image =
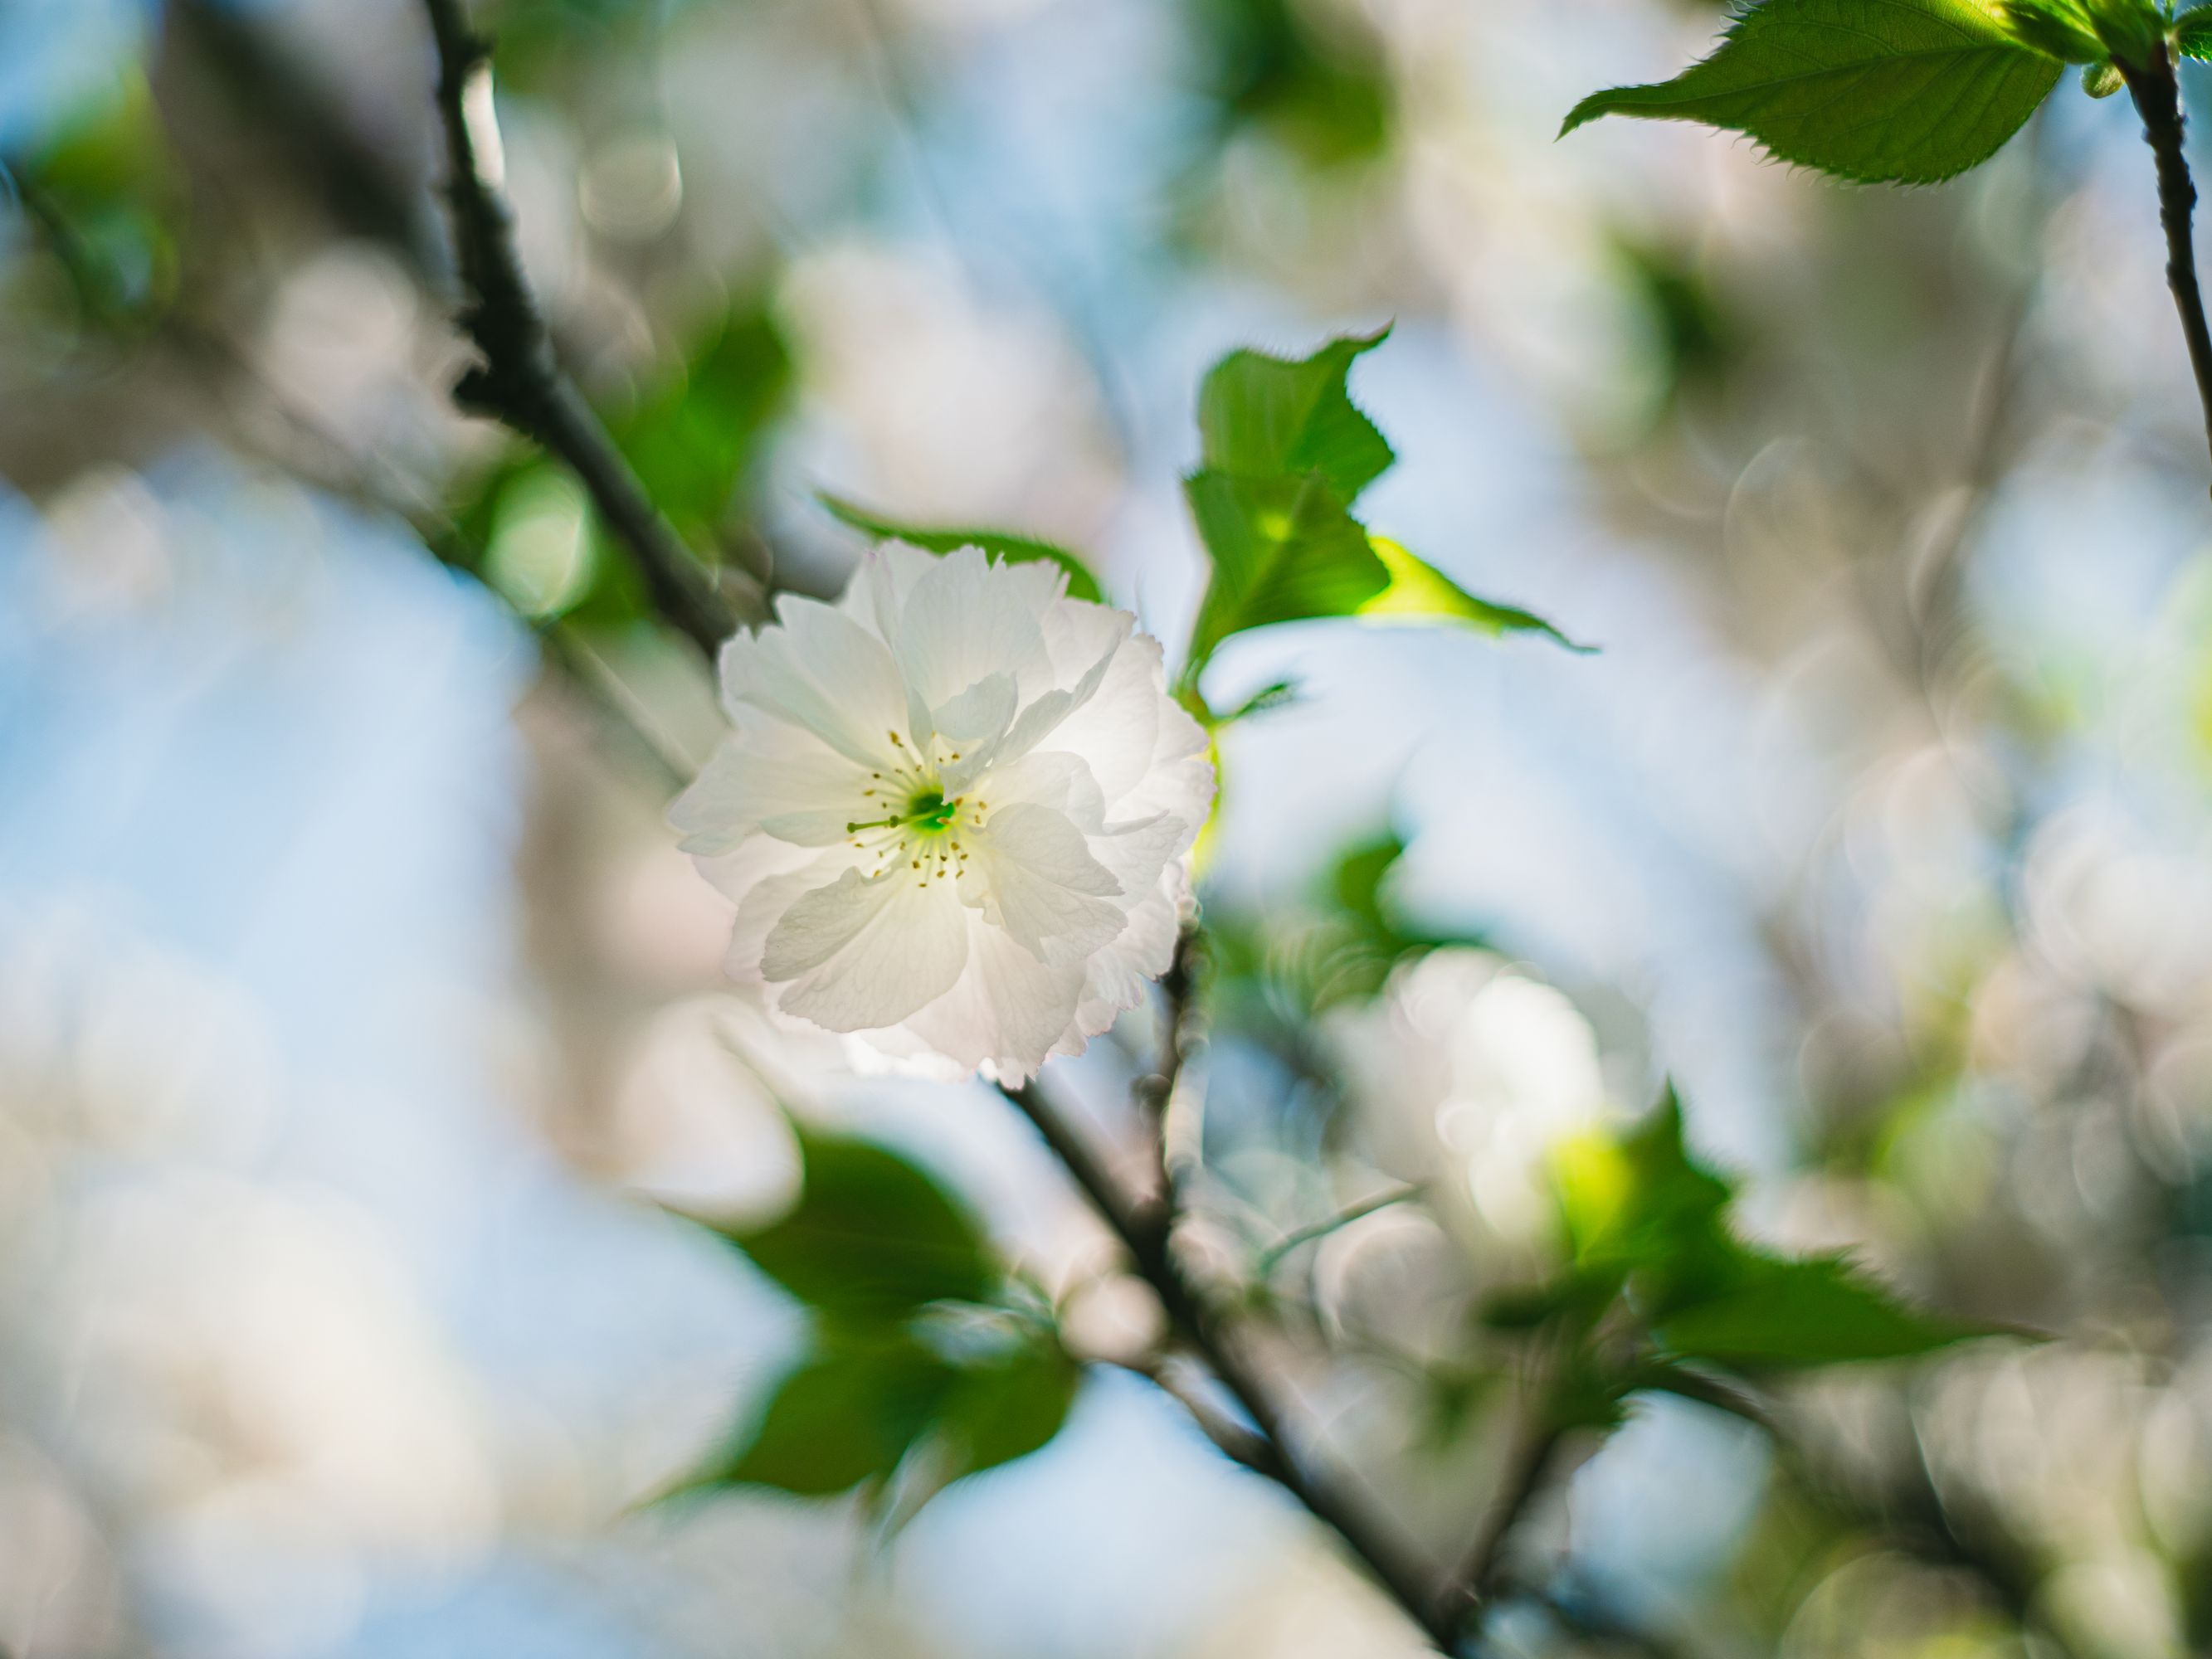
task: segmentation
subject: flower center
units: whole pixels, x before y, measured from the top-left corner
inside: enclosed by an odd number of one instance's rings
[[[942,834],[957,821],[962,805],[961,799],[957,797],[948,803],[939,788],[926,787],[916,790],[909,799],[901,822],[928,835]]]
[[[871,773],[871,787],[862,789],[862,796],[887,815],[871,820],[848,822],[844,827],[854,848],[872,854],[875,864],[870,880],[889,875],[902,863],[910,870],[921,872],[923,887],[933,878],[957,877],[969,858],[958,838],[963,829],[982,829],[987,804],[959,794],[947,798],[937,779],[937,761],[902,756],[905,762],[890,774]],[[892,744],[904,752],[905,742],[894,732],[890,734]],[[890,804],[903,795],[903,805],[895,809]],[[958,761],[957,750],[949,758]]]

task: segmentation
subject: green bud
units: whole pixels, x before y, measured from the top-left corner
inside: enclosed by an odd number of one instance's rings
[[[2123,76],[2114,64],[2106,63],[2083,65],[2081,79],[2083,90],[2093,99],[2106,98],[2121,90],[2124,83]]]

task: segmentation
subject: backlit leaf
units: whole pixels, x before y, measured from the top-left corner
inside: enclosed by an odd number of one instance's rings
[[[1479,599],[1393,540],[1370,535],[1369,545],[1387,570],[1388,586],[1360,604],[1355,613],[1361,620],[1375,623],[1454,622],[1493,637],[1513,632],[1529,631],[1543,634],[1571,650],[1585,653],[1592,648],[1576,644],[1549,623],[1527,611]]]
[[[1765,0],[1735,21],[1713,54],[1668,82],[1611,88],[1587,98],[1568,115],[1562,133],[1607,113],[1693,120],[1746,133],[1781,159],[1851,179],[1925,183],[1952,177],[1986,159],[2019,128],[2056,84],[2061,60],[2024,43],[1992,9],[1973,0]]]
[[[1394,463],[1394,452],[1376,426],[1350,399],[1346,380],[1352,362],[1388,337],[1387,327],[1370,336],[1334,338],[1310,357],[1291,361],[1248,349],[1232,352],[1214,365],[1201,385],[1198,413],[1206,468],[1257,479],[1319,472],[1340,502],[1348,508],[1364,488]]]
[[[1246,477],[1208,469],[1186,479],[1186,494],[1202,539],[1211,556],[1214,570],[1194,632],[1189,658],[1202,665],[1224,637],[1274,623],[1350,615],[1389,586],[1389,571],[1369,544],[1366,533],[1322,476]]]
[[[2212,7],[2200,6],[2182,14],[2176,23],[2173,38],[2177,48],[2182,55],[2197,60],[2212,59]]]

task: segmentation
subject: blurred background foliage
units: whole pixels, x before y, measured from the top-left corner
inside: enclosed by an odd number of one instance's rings
[[[2154,210],[2127,109],[2066,89],[1990,168],[1940,191],[1832,190],[1705,132],[1626,124],[1551,140],[1589,87],[1667,73],[1711,39],[1717,8],[1645,0],[508,0],[489,8],[522,244],[568,363],[681,533],[702,556],[804,592],[834,592],[866,540],[818,491],[903,524],[994,526],[1076,550],[1175,654],[1197,616],[1205,565],[1181,495],[1203,370],[1243,343],[1292,354],[1395,320],[1351,383],[1400,453],[1359,513],[1459,581],[1602,648],[1291,623],[1230,638],[1205,676],[1228,786],[1208,850],[1203,1112],[1170,1115],[1193,1194],[1192,1251],[1273,1332],[1264,1355],[1312,1439],[1425,1561],[1460,1559],[1540,1450],[1486,1638],[1499,1653],[2179,1655],[2212,1649],[2212,586],[2197,417],[2161,287]],[[1221,1455],[1154,1385],[1157,1316],[1018,1118],[983,1092],[854,1076],[841,1049],[773,1032],[719,977],[726,919],[659,822],[718,719],[701,665],[657,626],[572,480],[447,400],[463,362],[437,203],[427,39],[410,0],[0,0],[0,1646],[20,1655],[1418,1653],[1419,1639],[1301,1517]],[[1810,1374],[1663,1314],[1668,1252],[1778,1299],[1809,1347],[1869,1325],[1828,1297],[1847,1257],[1916,1310],[1898,1352],[1971,1325],[2020,1333]],[[1132,1176],[1143,1168],[1156,1011],[1050,1080]],[[842,1189],[924,1279],[862,1295],[778,1251]],[[1618,1272],[1593,1216],[1647,1188],[1668,1222]],[[702,1469],[753,1487],[645,1504]]]

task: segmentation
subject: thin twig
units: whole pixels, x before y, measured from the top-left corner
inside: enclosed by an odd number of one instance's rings
[[[2212,328],[2208,326],[2193,246],[2192,215],[2197,196],[2185,161],[2183,115],[2175,69],[2168,49],[2162,41],[2155,46],[2147,64],[2118,64],[2143,126],[2145,141],[2154,152],[2162,226],[2168,252],[2166,275],[2179,315],[2206,422],[2208,446],[2212,447]]]
[[[1340,1537],[1442,1654],[1455,1651],[1455,1631],[1440,1617],[1436,1595],[1422,1573],[1330,1478],[1304,1468],[1293,1449],[1285,1418],[1240,1351],[1227,1322],[1199,1291],[1173,1255],[1164,1215],[1157,1206],[1136,1205],[1126,1199],[1095,1152],[1060,1116],[1033,1083],[1001,1091],[1027,1116],[1123,1247],[1137,1273],[1153,1290],[1175,1330],[1225,1388],[1275,1454],[1267,1474]]]
[[[459,0],[422,0],[434,35],[439,64],[435,96],[447,145],[447,193],[465,303],[459,321],[481,356],[454,389],[462,407],[491,416],[543,446],[574,471],[638,568],[658,611],[711,659],[738,622],[714,581],[653,506],[638,479],[557,363],[550,334],[520,264],[512,209],[504,194],[497,131],[493,117],[489,46],[468,28]]]
[[[1285,1256],[1305,1244],[1315,1242],[1382,1210],[1419,1197],[1425,1189],[1416,1184],[1407,1184],[1368,1197],[1327,1218],[1294,1230],[1262,1252],[1255,1264],[1255,1273],[1264,1280]]]

